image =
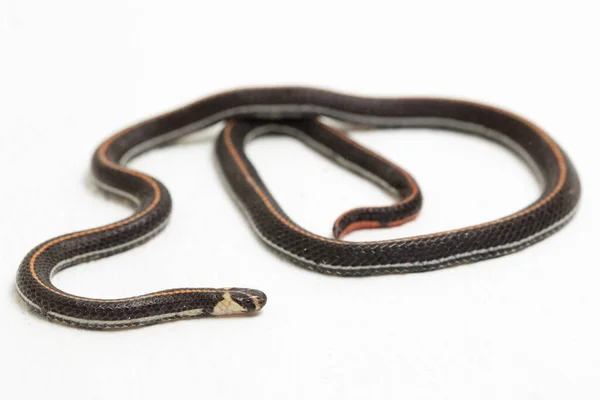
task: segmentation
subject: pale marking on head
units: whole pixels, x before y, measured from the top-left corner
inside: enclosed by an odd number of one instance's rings
[[[212,315],[226,315],[233,314],[242,313],[247,311],[247,309],[243,307],[233,300],[229,292],[225,292],[223,295],[223,300],[216,304],[212,312]]]
[[[251,300],[252,300],[255,306],[255,311],[259,311],[261,308],[259,301],[259,299],[255,296],[251,296]]]

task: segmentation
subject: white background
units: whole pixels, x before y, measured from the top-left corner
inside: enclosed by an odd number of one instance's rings
[[[405,399],[599,399],[600,391],[598,219],[599,125],[599,27],[594,1],[540,2],[509,1],[367,2],[354,7],[347,2],[181,2],[118,1],[108,2],[0,0],[0,299],[2,398],[87,399],[125,398],[304,399],[400,398]],[[94,148],[108,135],[132,123],[221,90],[249,85],[308,84],[362,95],[399,96],[451,96],[489,103],[517,112],[549,131],[574,160],[583,181],[583,199],[577,217],[556,235],[515,255],[425,274],[352,279],[334,278],[306,271],[277,257],[259,242],[219,181],[212,156],[216,128],[172,147],[154,151],[131,164],[166,183],[174,199],[173,217],[166,231],[146,245],[110,259],[68,269],[55,277],[57,286],[74,294],[107,298],[140,294],[167,288],[242,286],[262,289],[270,298],[265,310],[254,317],[191,320],[120,332],[83,331],[42,320],[28,311],[13,290],[16,267],[29,249],[51,236],[108,223],[131,214],[128,206],[107,199],[88,182],[89,161]],[[400,228],[351,234],[349,240],[391,238],[455,228],[500,217],[524,207],[541,192],[528,168],[504,148],[477,138],[432,131],[352,132],[352,137],[404,167],[416,177],[426,198],[420,219]],[[251,143],[248,153],[275,197],[294,220],[314,232],[327,236],[337,215],[354,206],[386,204],[393,201],[386,193],[317,155],[290,138],[265,138]]]

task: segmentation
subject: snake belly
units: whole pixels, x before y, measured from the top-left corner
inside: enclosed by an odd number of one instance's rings
[[[51,279],[54,273],[71,266],[122,252],[148,241],[165,227],[171,211],[171,198],[165,186],[154,178],[126,167],[127,161],[149,150],[224,120],[227,124],[216,142],[216,151],[222,173],[234,197],[257,235],[269,246],[297,264],[318,272],[342,276],[361,276],[428,271],[509,254],[533,244],[556,232],[573,217],[580,195],[580,183],[575,169],[562,149],[540,128],[515,114],[489,106],[465,101],[435,98],[364,98],[311,88],[293,87],[244,89],[221,93],[132,126],[110,137],[93,153],[92,170],[100,188],[131,200],[137,209],[132,216],[105,226],[59,236],[40,244],[30,251],[19,266],[16,282],[17,291],[32,309],[50,319],[83,328],[104,329],[142,326],[169,320],[211,315],[240,314],[259,311],[266,304],[266,295],[259,290],[243,288],[179,288],[122,299],[94,299],[67,293],[54,286]],[[349,123],[378,128],[438,128],[480,135],[508,147],[529,163],[543,183],[543,191],[536,201],[508,216],[473,226],[420,236],[370,242],[347,242],[341,238],[353,230],[396,226],[414,219],[421,209],[422,197],[416,181],[406,171],[353,141],[344,133],[319,121],[322,116]],[[292,221],[269,193],[245,153],[245,144],[257,136],[271,133],[293,136],[334,161],[375,182],[396,195],[399,201],[389,206],[356,208],[345,213],[334,223],[332,238],[328,238],[309,232]]]

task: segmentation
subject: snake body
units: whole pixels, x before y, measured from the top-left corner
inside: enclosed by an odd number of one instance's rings
[[[485,105],[456,100],[432,98],[363,98],[310,88],[258,88],[231,91],[212,96],[125,129],[103,142],[93,156],[92,169],[100,187],[131,200],[136,206],[135,215],[105,226],[60,236],[38,245],[28,253],[19,267],[16,283],[17,291],[32,309],[51,319],[84,328],[103,329],[142,326],[172,319],[252,312],[262,309],[266,302],[266,295],[259,290],[240,288],[192,288],[174,289],[123,299],[92,299],[67,293],[52,285],[51,276],[63,268],[115,254],[146,242],[165,227],[171,210],[171,198],[165,186],[154,178],[126,167],[127,161],[144,152],[223,120],[228,121],[216,144],[216,151],[223,176],[253,229],[265,243],[299,265],[321,273],[349,276],[420,272],[491,258],[514,252],[542,240],[566,224],[574,214],[580,195],[580,183],[576,172],[565,153],[546,133],[530,122],[509,112]],[[354,230],[399,225],[417,217],[423,199],[415,180],[404,170],[351,140],[347,135],[318,121],[321,115],[345,122],[381,128],[420,127],[446,129],[484,136],[509,147],[528,162],[543,181],[543,191],[537,200],[525,208],[503,218],[469,227],[414,237],[370,242],[346,242],[341,237]],[[332,159],[394,192],[398,197],[398,203],[383,207],[363,207],[346,212],[335,222],[332,239],[308,232],[290,219],[270,194],[245,154],[244,144],[258,135],[269,133],[291,135]]]

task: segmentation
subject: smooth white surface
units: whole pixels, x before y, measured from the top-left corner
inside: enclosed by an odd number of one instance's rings
[[[132,2],[22,1],[0,0],[0,210],[1,398],[80,399],[128,398],[311,399],[401,398],[406,399],[596,399],[600,397],[598,217],[598,108],[599,78],[597,10],[593,1],[573,1],[554,6],[548,2],[368,2],[354,7],[345,2],[239,2]],[[128,296],[171,287],[239,286],[263,289],[270,298],[265,310],[255,317],[190,320],[119,332],[89,332],[47,322],[32,315],[16,297],[12,282],[19,262],[32,247],[49,237],[114,221],[130,214],[129,206],[104,199],[87,177],[92,150],[109,134],[132,123],[214,92],[241,86],[303,84],[367,95],[460,97],[506,107],[541,125],[564,147],[582,174],[584,197],[577,217],[558,234],[524,251],[503,258],[426,274],[342,280],[309,272],[278,258],[259,242],[219,181],[212,155],[216,128],[137,159],[131,165],[162,180],[175,198],[172,220],[164,232],[145,246],[112,258],[68,269],[56,275],[56,285],[79,295],[105,297]],[[351,234],[349,240],[390,238],[460,227],[502,216],[528,204],[540,191],[533,176],[515,156],[492,143],[457,134],[410,130],[350,134],[353,138],[400,164],[416,177],[426,198],[419,220],[399,228]],[[386,193],[318,156],[292,138],[260,138],[249,145],[249,153],[272,193],[291,217],[313,231],[327,236],[337,215],[352,207],[393,201]]]

